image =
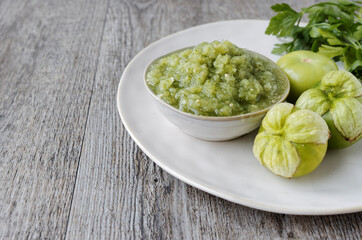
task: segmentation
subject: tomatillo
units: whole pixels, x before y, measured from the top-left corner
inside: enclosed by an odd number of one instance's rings
[[[346,71],[342,70],[340,71],[332,71],[326,74],[315,88],[310,89],[303,93],[297,101],[296,106],[300,108],[312,110],[324,118],[332,134],[328,144],[329,148],[345,148],[357,142],[362,136],[362,84],[354,75]]]
[[[298,50],[300,51],[295,51],[282,56],[277,62],[277,65],[285,72],[288,77],[290,81],[290,92],[288,97],[288,101],[294,103],[303,92],[315,86],[322,78],[325,74],[331,71],[338,70],[338,68],[335,62],[329,58],[320,54],[310,51],[302,50]]]
[[[276,175],[287,178],[298,177],[308,174],[317,168],[322,161],[326,153],[328,140],[330,134],[326,122],[316,113],[306,109],[299,109],[288,103],[280,103],[270,109],[263,120],[260,128],[254,142],[253,153],[260,163]]]

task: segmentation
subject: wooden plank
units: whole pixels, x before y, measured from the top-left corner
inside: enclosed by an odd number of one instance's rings
[[[104,25],[107,4],[100,1],[41,1],[37,0],[21,1],[1,1],[0,13],[0,239],[23,239],[27,238],[42,239],[64,238],[66,230],[84,134],[99,52],[99,48]]]
[[[169,175],[148,159],[130,138],[120,121],[116,107],[116,93],[119,80],[126,65],[136,53],[150,43],[171,33],[199,24],[226,19],[249,18],[269,19],[273,14],[268,7],[277,1],[169,1],[117,1],[111,0],[107,15],[99,62],[86,130],[84,144],[68,227],[67,238],[74,239],[190,239],[357,239],[361,232],[361,213],[334,216],[314,217],[292,216],[270,213],[252,209],[225,201],[189,186]],[[301,2],[285,1],[299,8],[316,1],[305,1]]]

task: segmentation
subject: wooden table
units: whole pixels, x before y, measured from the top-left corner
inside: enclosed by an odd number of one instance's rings
[[[170,239],[361,239],[362,213],[331,216],[296,216],[270,213],[234,204],[187,185],[167,173],[154,164],[136,145],[122,125],[116,106],[116,92],[120,77],[125,67],[138,52],[152,42],[174,32],[208,22],[232,19],[269,19],[274,15],[269,6],[279,1],[255,1],[251,0],[209,1],[190,0],[186,1],[80,0],[69,1],[11,0],[1,0],[0,5],[0,239]],[[316,1],[289,1],[293,7],[300,8]]]

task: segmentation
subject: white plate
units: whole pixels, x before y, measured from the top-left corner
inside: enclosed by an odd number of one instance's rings
[[[179,179],[197,188],[230,201],[254,208],[274,212],[292,214],[314,215],[335,214],[362,211],[362,141],[347,149],[339,150],[329,150],[323,162],[312,174],[296,179],[288,180],[274,175],[260,165],[253,155],[252,150],[253,142],[256,132],[251,133],[233,141],[221,142],[209,142],[196,139],[184,134],[164,118],[155,107],[143,84],[143,72],[148,63],[160,56],[177,49],[195,45],[204,41],[222,40],[227,39],[240,47],[249,49],[260,53],[275,61],[279,57],[270,53],[277,39],[263,34],[269,21],[253,20],[235,20],[207,24],[188,29],[166,37],[150,45],[140,52],[129,64],[122,75],[119,86],[117,99],[118,109],[125,127],[139,147],[156,163],[163,169]]]

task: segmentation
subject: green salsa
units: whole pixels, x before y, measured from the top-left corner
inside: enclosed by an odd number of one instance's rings
[[[230,116],[254,112],[270,106],[278,101],[284,92],[286,87],[283,78],[279,77],[273,64],[268,60],[258,57],[250,52],[236,46],[228,41],[215,41],[211,43],[202,43],[194,47],[179,51],[156,60],[148,69],[146,75],[146,82],[153,92],[161,99],[165,102],[184,112],[206,116]]]

